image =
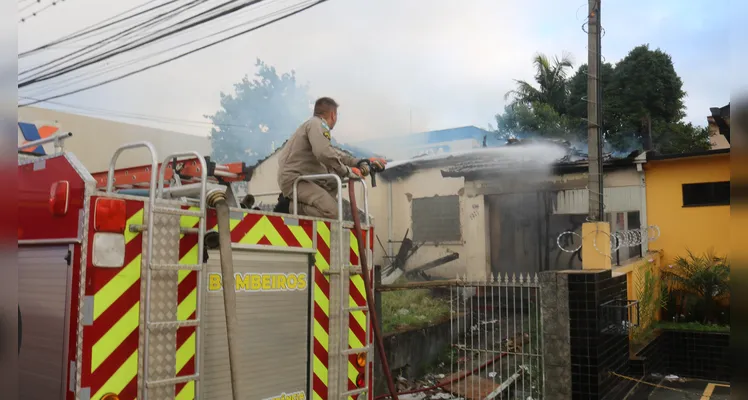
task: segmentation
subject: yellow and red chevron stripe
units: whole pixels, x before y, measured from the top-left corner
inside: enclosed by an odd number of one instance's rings
[[[141,260],[143,249],[142,234],[126,231],[125,267],[119,269],[93,268],[90,261],[87,270],[86,295],[93,296],[93,323],[83,330],[82,387],[90,388],[91,398],[99,398],[109,392],[118,393],[121,400],[131,400],[137,397],[138,350]],[[287,225],[286,217],[251,213],[246,213],[242,219],[231,219],[231,242],[255,245],[312,248],[316,236],[317,249],[314,268],[313,341],[312,358],[313,372],[311,397],[316,400],[328,400],[329,374],[329,278],[323,273],[330,268],[330,223],[318,221],[316,225],[310,220],[296,220],[299,224]],[[196,337],[194,327],[179,328],[176,335],[177,347],[176,367],[178,376],[193,375]],[[178,296],[178,320],[195,319],[197,272],[180,271],[179,275]],[[355,312],[350,317],[349,341],[352,347],[360,347],[366,344],[368,330],[364,312]],[[179,245],[180,264],[194,264],[198,262],[197,241],[196,235],[181,235]],[[350,305],[366,306],[366,296],[361,276],[354,276],[350,284]],[[143,224],[143,201],[126,200],[127,226]],[[176,386],[175,400],[191,400],[195,398],[194,383],[190,382]],[[358,265],[358,252],[357,241],[351,232],[351,264]],[[197,227],[198,218],[185,216],[181,218],[181,226],[190,228]],[[355,358],[349,365],[349,384],[355,383]],[[206,225],[209,230],[216,227],[215,213],[209,212]],[[370,230],[366,239],[369,249],[373,248],[373,236]],[[89,225],[89,241],[93,236],[93,224]],[[88,260],[92,259],[90,245]],[[374,372],[369,365],[369,373]]]
[[[367,317],[365,311],[356,311],[349,314],[349,349],[364,347],[371,342],[371,335],[366,334],[372,332],[371,323],[367,324]],[[353,275],[350,280],[349,289],[349,301],[350,307],[359,307],[367,305],[367,296],[364,281],[362,275]],[[348,370],[348,390],[353,390],[357,388],[355,383],[360,371],[356,364],[356,354],[349,355]],[[350,230],[350,265],[360,265],[360,257],[358,245],[358,240],[353,230]],[[372,236],[371,231],[363,231],[363,240],[366,245],[364,249],[372,250],[371,241]],[[369,367],[372,360],[368,360],[366,368],[370,381],[370,387],[374,387],[371,382],[373,370]],[[371,399],[373,395],[372,390],[366,395]],[[373,282],[373,275],[370,269],[370,282]],[[352,400],[353,396],[348,398]]]
[[[91,254],[92,246],[88,246],[87,280],[85,290],[86,296],[93,296],[93,323],[83,328],[83,339],[81,381],[81,386],[89,388],[91,397],[97,399],[107,393],[112,392],[119,394],[120,399],[135,399],[137,391],[140,279],[141,269],[142,235],[125,230],[125,258],[123,267],[116,269],[92,267]],[[143,223],[143,201],[126,201],[127,226]],[[93,237],[93,224],[89,224],[89,242]],[[89,215],[93,216],[94,198]]]
[[[313,223],[309,220],[300,220],[297,225],[287,225],[286,217],[251,213],[247,213],[240,219],[231,219],[230,226],[232,242],[251,245],[262,245],[280,247],[313,248]],[[197,272],[181,271],[179,275],[178,296],[178,319],[183,320],[195,318],[197,294],[196,295]],[[196,336],[194,327],[182,327],[177,332],[177,357],[176,357],[178,376],[190,375],[194,373],[194,363]],[[180,264],[198,264],[197,236],[193,235],[181,235],[180,240]],[[176,400],[190,400],[195,399],[194,382],[182,383],[176,387]],[[182,217],[180,223],[182,227],[192,228],[198,226],[198,217]],[[210,209],[206,223],[208,231],[214,229],[217,223],[214,212]],[[317,255],[318,262],[327,263]]]
[[[330,286],[329,277],[323,273],[330,269],[330,224],[326,222],[317,222],[317,252],[315,258],[314,274],[313,313],[314,318],[313,325],[312,378],[312,400],[327,400],[329,380],[328,372],[329,362],[329,306]]]

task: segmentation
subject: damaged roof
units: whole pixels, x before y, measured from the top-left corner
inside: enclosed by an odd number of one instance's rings
[[[522,140],[511,138],[504,146],[489,148],[481,148],[435,156],[424,156],[401,162],[391,163],[386,170],[381,174],[384,179],[394,179],[408,176],[419,169],[430,168],[442,168],[441,173],[443,177],[470,177],[474,178],[481,175],[488,175],[510,171],[514,172],[548,166],[548,160],[542,158],[552,156],[556,159],[550,164],[556,171],[569,171],[583,168],[588,165],[588,154],[572,146],[570,142],[565,140],[545,139],[526,139]],[[635,151],[624,157],[617,157],[612,153],[603,153],[603,159],[606,166],[629,166],[640,153]],[[529,153],[506,153],[509,147],[523,148],[528,149]],[[547,150],[553,147],[557,147],[559,151],[555,152]]]

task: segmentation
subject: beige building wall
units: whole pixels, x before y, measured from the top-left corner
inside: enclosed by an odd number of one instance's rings
[[[719,149],[730,148],[730,145],[726,138],[720,133],[719,128],[715,122],[713,116],[707,117],[708,123],[708,128],[709,138],[711,145],[711,150],[715,150]]]
[[[117,148],[125,144],[140,141],[147,141],[153,144],[157,152],[160,163],[169,153],[188,151],[196,151],[208,157],[212,151],[209,136],[199,136],[125,123],[73,114],[35,107],[18,108],[18,122],[56,124],[62,132],[72,132],[73,136],[64,142],[64,149],[73,153],[90,172],[98,172],[107,170],[112,156]],[[149,164],[151,159],[145,148],[122,153],[117,164],[118,168]],[[23,141],[19,130],[19,144]]]
[[[385,251],[396,254],[399,248],[399,243],[389,244],[388,240],[401,241],[407,229],[411,229],[408,237],[412,237],[412,214],[411,209],[412,199],[442,195],[460,195],[460,213],[462,238],[459,242],[440,244],[424,244],[407,262],[409,268],[415,267],[444,256],[452,252],[460,253],[460,258],[447,264],[428,271],[430,275],[445,278],[450,278],[469,273],[467,265],[476,266],[476,273],[484,273],[486,266],[491,264],[487,259],[486,242],[485,204],[483,196],[465,196],[463,178],[442,178],[439,168],[421,170],[412,176],[390,182],[379,178],[377,188],[368,187],[369,208],[375,227],[375,232],[385,249],[375,239],[374,264],[386,265]],[[258,202],[275,204],[279,189],[276,180],[278,165],[276,152],[257,167],[249,184],[249,192],[255,196]],[[358,206],[363,209],[363,190],[359,187],[357,191]],[[392,211],[390,216],[390,189],[392,193]],[[344,189],[343,198],[348,199],[348,192]],[[368,178],[366,182],[370,187],[371,182]]]

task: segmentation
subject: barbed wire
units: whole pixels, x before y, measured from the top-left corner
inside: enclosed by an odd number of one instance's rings
[[[643,228],[617,231],[612,234],[599,230],[588,233],[588,235],[596,235],[593,239],[593,245],[600,254],[609,255],[599,249],[597,243],[597,237],[599,233],[609,237],[611,253],[623,247],[629,247],[638,246],[646,242],[651,242],[658,239],[661,234],[660,228],[656,225],[651,225]],[[569,253],[575,253],[581,249],[584,237],[579,233],[572,231],[564,231],[558,235],[556,241],[557,245],[561,251]],[[579,244],[576,248],[568,248],[569,244],[575,242],[574,238],[578,238]],[[566,247],[562,242],[566,242]]]

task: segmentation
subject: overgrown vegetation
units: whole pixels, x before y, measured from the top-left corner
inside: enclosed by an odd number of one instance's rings
[[[424,327],[448,318],[451,312],[448,299],[441,298],[433,296],[428,289],[415,289],[411,290],[403,290],[387,292],[382,292],[382,322],[384,333],[399,331]]]
[[[671,318],[673,322],[698,322],[704,325],[729,325],[729,307],[724,304],[729,304],[730,288],[729,284],[730,266],[726,258],[716,256],[710,251],[698,256],[689,251],[686,257],[678,257],[673,264],[663,269],[663,277],[668,284],[671,304],[678,306]]]
[[[667,306],[667,286],[660,283],[660,277],[655,268],[653,262],[648,262],[639,267],[637,273],[637,279],[635,283],[635,288],[639,301],[639,318],[637,326],[632,331],[632,342],[635,347],[643,346],[651,339],[654,334],[655,325],[658,311]]]

